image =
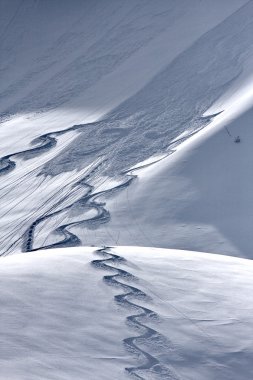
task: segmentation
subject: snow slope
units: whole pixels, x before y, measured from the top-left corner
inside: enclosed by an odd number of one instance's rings
[[[163,66],[173,59],[200,36],[242,6],[247,1],[239,0],[217,2],[194,0],[190,3],[184,0],[177,7],[173,1],[156,1],[155,8],[152,1],[131,0],[127,2],[114,0],[106,1],[95,0],[89,3],[76,0],[72,3],[59,1],[29,1],[15,0],[11,2],[1,0],[1,28],[2,35],[1,48],[3,55],[1,62],[2,84],[2,108],[7,106],[6,112],[11,112],[11,108],[16,104],[14,111],[20,109],[23,114],[34,110],[38,111],[45,108],[52,108],[82,93],[82,97],[88,88],[123,64],[121,71],[121,85],[126,82],[132,93]],[[115,91],[115,82],[110,91]],[[107,86],[103,86],[103,97]],[[122,71],[128,79],[122,77]],[[151,58],[156,53],[156,60]],[[22,99],[21,105],[16,103]],[[170,49],[166,50],[168,44]],[[93,105],[97,108],[97,103]]]
[[[133,247],[119,247],[95,252],[95,248],[74,248],[44,251],[2,258],[0,270],[1,334],[0,379],[49,379],[66,379],[81,378],[99,380],[127,379],[128,371],[142,379],[233,380],[249,380],[252,376],[252,314],[253,268],[252,261],[204,253]],[[127,293],[132,295],[113,298],[118,295]],[[130,317],[143,313],[146,317]],[[145,334],[143,338],[131,338]],[[108,270],[108,265],[116,268]],[[135,352],[127,349],[135,347]],[[137,306],[131,308],[131,302]]]
[[[253,50],[253,2],[245,0],[157,0],[94,0],[90,1],[30,0],[0,0],[0,201],[0,255],[19,254],[1,258],[0,275],[0,380],[69,380],[82,378],[93,380],[143,379],[198,380],[248,380],[253,377],[252,356],[252,251],[252,151],[253,89],[252,74]],[[239,134],[242,141],[237,145],[234,140]]]
[[[0,130],[1,146],[0,173],[4,179],[0,192],[3,209],[0,221],[1,238],[1,255],[19,250],[46,247],[57,244],[63,245],[116,243],[119,236],[119,226],[112,221],[109,233],[100,227],[102,222],[108,222],[114,210],[104,206],[103,218],[90,220],[102,208],[92,202],[98,194],[107,202],[108,189],[120,190],[132,181],[124,175],[130,167],[157,154],[170,153],[176,141],[180,142],[206,126],[211,120],[202,116],[234,87],[241,90],[250,74],[249,66],[252,59],[253,3],[239,0],[215,2],[207,0],[154,2],[133,0],[126,2],[113,1],[85,3],[76,0],[70,11],[68,2],[30,1],[2,1],[1,24],[4,37],[1,41],[1,112],[3,117]],[[179,246],[174,242],[153,234],[150,240],[141,239],[141,245]],[[189,248],[204,250],[211,237],[201,242],[198,234],[197,243]],[[122,227],[122,244],[136,244],[133,234],[125,239]],[[172,224],[163,218],[161,232]],[[124,210],[119,219],[121,226],[126,225]],[[188,240],[179,247],[189,247]],[[224,252],[228,254],[231,247],[227,245]],[[212,247],[211,251],[218,251],[220,247]],[[69,226],[72,231],[66,232],[65,226]],[[217,112],[222,109],[216,106]]]
[[[118,226],[124,225],[125,229],[120,229],[119,244],[125,244],[130,239],[134,240],[135,244],[178,248],[182,249],[203,250],[223,254],[252,258],[252,236],[253,214],[252,191],[253,176],[252,169],[253,165],[252,150],[253,132],[252,128],[253,112],[251,95],[246,102],[239,97],[228,109],[221,114],[207,127],[181,145],[173,154],[156,164],[145,169],[135,171],[139,178],[132,185],[131,190],[120,194],[107,204],[111,212],[111,235]],[[241,141],[238,145],[233,140],[240,134]],[[114,237],[119,236],[115,232]]]

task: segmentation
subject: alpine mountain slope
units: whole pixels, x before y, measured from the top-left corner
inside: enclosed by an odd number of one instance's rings
[[[243,0],[127,0],[11,0],[0,0],[0,257],[0,300],[1,304],[0,323],[0,380],[115,380],[133,378],[147,380],[248,380],[253,378],[252,352],[253,227],[253,127],[253,1]]]

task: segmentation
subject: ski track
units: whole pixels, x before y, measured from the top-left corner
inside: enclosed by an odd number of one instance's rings
[[[74,246],[80,245],[81,241],[75,234],[69,231],[70,227],[76,225],[86,225],[107,223],[110,219],[110,212],[104,208],[105,203],[101,203],[95,199],[97,198],[122,189],[130,185],[136,176],[127,172],[124,173],[126,179],[121,183],[113,188],[98,192],[92,193],[95,188],[86,182],[95,171],[99,169],[100,163],[87,175],[75,183],[74,186],[82,186],[86,189],[86,193],[76,200],[68,205],[59,209],[57,209],[66,198],[60,200],[52,207],[51,212],[48,211],[33,222],[27,230],[23,237],[23,251],[29,252],[44,249]],[[107,264],[107,262],[117,264],[127,261],[121,257],[108,252],[108,248],[104,248],[96,251],[98,254],[109,257],[101,260],[93,260],[91,264],[97,268],[116,271],[116,274],[104,276],[104,280],[108,285],[119,286],[124,290],[124,293],[115,296],[115,301],[120,305],[129,308],[137,310],[138,314],[129,315],[126,319],[127,323],[141,332],[141,336],[125,338],[123,342],[127,349],[133,353],[145,359],[144,363],[137,367],[132,367],[126,368],[126,371],[137,379],[146,379],[142,375],[137,373],[141,371],[148,371],[150,375],[159,375],[159,378],[168,379],[177,379],[171,373],[169,369],[159,362],[159,360],[138,346],[146,341],[154,345],[164,340],[164,337],[155,330],[147,326],[143,322],[144,319],[157,319],[158,315],[150,309],[130,301],[130,297],[145,300],[149,299],[146,293],[135,287],[119,281],[120,278],[127,280],[138,280],[128,272]],[[96,216],[83,220],[61,225],[52,232],[63,238],[58,242],[37,248],[33,248],[34,242],[35,229],[43,222],[71,208],[77,204],[96,210]],[[15,156],[20,156],[21,158],[28,159],[51,149],[57,144],[57,140],[55,136],[77,128],[80,126],[75,126],[63,131],[50,133],[41,136],[32,141],[32,144],[39,144],[39,146],[2,157],[0,160],[1,169],[0,174],[6,174],[15,169],[16,165],[14,160]]]
[[[77,199],[77,200],[66,206],[50,213],[46,213],[34,221],[28,229],[23,239],[23,250],[28,252],[43,249],[47,249],[64,247],[77,246],[81,244],[80,239],[73,233],[67,229],[73,226],[82,225],[87,227],[90,225],[107,223],[110,219],[110,212],[104,208],[105,203],[99,202],[95,200],[100,196],[106,195],[122,189],[130,185],[130,183],[134,180],[135,176],[129,175],[125,181],[111,189],[95,193],[91,193],[95,188],[86,182],[91,175],[95,173],[104,162],[96,166],[87,176],[75,183],[75,186],[82,186],[87,188],[86,194]],[[63,237],[63,239],[55,243],[37,248],[33,248],[35,229],[38,226],[43,222],[70,209],[77,204],[82,207],[96,210],[96,216],[78,221],[65,224],[58,227],[52,232]],[[61,204],[64,200],[60,200],[54,207],[54,208]]]
[[[149,296],[141,290],[131,285],[126,284],[119,280],[128,281],[138,281],[139,279],[128,272],[117,267],[120,264],[128,262],[122,257],[109,252],[111,247],[104,247],[94,252],[103,257],[102,259],[94,260],[91,263],[94,267],[99,269],[116,272],[116,274],[110,275],[105,275],[103,279],[107,285],[123,288],[124,293],[114,296],[114,299],[117,304],[124,307],[137,310],[138,314],[132,314],[126,317],[127,324],[138,330],[141,334],[133,337],[125,338],[123,342],[127,349],[138,357],[143,358],[143,363],[138,366],[125,368],[126,371],[137,379],[145,380],[146,378],[141,372],[145,372],[149,378],[164,379],[179,380],[178,376],[166,366],[159,361],[160,360],[141,348],[140,345],[146,343],[150,344],[154,347],[159,344],[166,342],[166,338],[157,331],[144,324],[144,320],[157,320],[159,317],[157,313],[143,306],[141,306],[131,300],[132,298],[146,301],[151,300]]]
[[[16,156],[25,159],[30,159],[35,157],[46,152],[56,146],[57,140],[55,136],[66,133],[75,128],[74,126],[63,131],[58,131],[45,134],[38,137],[32,140],[31,144],[39,144],[36,147],[17,152],[4,156],[0,158],[0,175],[4,175],[15,169],[16,165],[15,160],[12,159]]]
[[[80,185],[88,188],[87,193],[71,204],[53,212],[48,211],[34,221],[29,227],[22,238],[23,242],[22,245],[23,251],[31,251],[41,249],[45,249],[62,247],[77,246],[81,244],[80,239],[74,234],[68,230],[69,227],[80,224],[86,224],[105,223],[110,220],[110,213],[103,207],[104,203],[95,202],[95,198],[124,188],[129,185],[136,176],[125,173],[123,175],[127,178],[120,184],[111,189],[92,194],[94,188],[86,182],[101,164],[99,164],[84,178],[75,183],[76,186]],[[63,237],[63,239],[53,244],[34,249],[33,246],[35,228],[44,221],[69,209],[77,203],[93,208],[97,211],[97,215],[92,218],[70,223],[58,227],[52,232]],[[14,170],[16,167],[15,157],[19,157],[23,159],[28,160],[44,153],[55,147],[57,143],[57,136],[62,135],[71,131],[82,129],[82,128],[87,126],[87,124],[73,125],[71,127],[61,131],[54,131],[40,136],[31,141],[31,145],[37,145],[34,147],[7,155],[0,158],[0,176],[5,175]],[[52,207],[55,209],[62,202],[64,202],[65,197]]]
[[[69,230],[72,226],[82,225],[87,228],[92,225],[97,225],[107,223],[110,219],[110,212],[104,207],[105,203],[98,200],[99,197],[108,195],[116,191],[119,191],[129,186],[136,177],[130,169],[120,173],[124,178],[121,183],[113,187],[103,191],[94,192],[94,187],[88,183],[92,175],[103,165],[106,160],[102,160],[97,164],[82,178],[77,179],[65,195],[63,195],[59,201],[37,218],[30,225],[26,231],[13,245],[15,245],[21,238],[23,251],[28,252],[45,249],[76,246],[81,245],[81,241],[74,233]],[[105,275],[103,278],[106,284],[113,286],[122,288],[124,293],[116,295],[114,298],[116,303],[121,306],[131,309],[137,310],[137,314],[132,314],[126,317],[126,323],[140,332],[140,335],[126,338],[122,341],[128,350],[139,358],[143,358],[143,363],[138,366],[125,368],[128,374],[140,380],[151,379],[165,379],[178,380],[179,378],[172,369],[160,362],[158,358],[149,353],[140,346],[151,347],[155,349],[161,346],[168,348],[168,344],[166,338],[154,329],[147,326],[144,322],[149,319],[154,321],[158,319],[157,313],[132,301],[132,298],[144,301],[150,300],[147,294],[138,288],[120,281],[138,281],[138,278],[126,271],[118,268],[116,265],[127,262],[124,258],[114,254],[109,251],[110,247],[104,247],[95,252],[103,257],[103,259],[97,260],[93,260],[91,263],[94,267],[105,270],[109,270],[117,273],[110,275]],[[96,211],[96,215],[90,218],[86,218],[61,225],[56,227],[52,232],[58,236],[59,240],[54,243],[38,247],[34,247],[36,229],[44,222],[69,210],[76,205]],[[31,144],[36,146],[28,149],[4,156],[0,160],[0,175],[4,175],[15,169],[16,165],[15,161],[15,157],[19,157],[25,160],[35,157],[55,147],[57,143],[57,136],[71,131],[80,129],[86,125],[75,125],[65,130],[47,133],[33,140]],[[72,189],[76,187],[82,187],[87,191],[74,201],[67,202],[71,197]],[[151,164],[144,164],[143,167],[151,165]],[[174,145],[176,141],[170,144]]]
[[[54,248],[66,246],[75,246],[81,244],[81,240],[68,229],[72,226],[80,224],[84,225],[105,223],[110,220],[110,213],[102,206],[105,205],[94,200],[99,196],[106,195],[107,193],[121,189],[129,185],[136,176],[132,174],[132,170],[124,170],[118,174],[124,177],[121,184],[111,189],[93,194],[94,188],[87,183],[94,171],[92,170],[86,177],[76,182],[76,185],[80,185],[89,189],[88,193],[84,196],[80,196],[78,200],[69,205],[55,211],[56,207],[51,208],[35,219],[21,237],[22,242],[22,247],[24,251],[30,251],[40,249]],[[59,226],[51,232],[64,238],[58,242],[38,248],[34,248],[34,239],[36,227],[45,221],[55,216],[77,204],[79,202],[89,208],[97,210],[97,215],[93,218],[83,220],[78,222],[74,222]],[[50,132],[42,135],[32,140],[30,144],[34,147],[6,155],[0,158],[0,176],[5,175],[13,171],[16,167],[15,158],[20,158],[24,160],[28,160],[40,155],[54,148],[57,144],[57,136],[63,135],[71,131],[80,131],[89,125],[94,123],[82,124],[74,125],[64,130]],[[185,136],[169,142],[166,151],[166,156],[174,152],[176,145],[180,143],[196,133],[206,125],[204,125],[196,130],[190,132]],[[20,238],[4,251],[1,255],[7,255],[10,251],[20,239]],[[218,113],[204,117],[210,122],[212,118],[220,114]],[[99,152],[100,148],[86,152],[87,154]],[[59,208],[59,203],[64,203],[65,199],[63,196],[56,206]],[[113,143],[121,139],[119,136]],[[152,163],[143,166],[152,165]],[[105,157],[104,162],[107,162]],[[138,169],[142,167],[140,165]]]
[[[47,249],[64,247],[77,246],[81,244],[80,239],[73,233],[69,231],[69,227],[79,225],[88,226],[90,225],[107,223],[110,219],[110,212],[104,208],[105,203],[97,201],[95,200],[100,196],[106,195],[118,191],[119,191],[131,184],[135,177],[134,175],[128,175],[128,178],[120,184],[110,189],[92,194],[94,187],[85,182],[92,173],[88,173],[90,174],[75,184],[77,185],[81,185],[88,188],[86,194],[82,196],[74,202],[58,210],[40,217],[33,222],[25,234],[23,242],[23,250],[27,252],[43,249]],[[78,204],[84,207],[96,210],[96,216],[78,221],[67,223],[56,228],[53,232],[58,235],[63,236],[63,239],[55,243],[37,248],[33,248],[33,245],[35,229],[40,223],[71,208],[77,204]],[[96,167],[94,171],[98,168]]]

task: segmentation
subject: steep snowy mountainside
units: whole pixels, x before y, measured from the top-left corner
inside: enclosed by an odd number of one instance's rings
[[[252,258],[251,246],[252,206],[251,196],[252,188],[252,112],[249,108],[253,103],[248,66],[252,59],[252,45],[251,36],[253,3],[248,4],[199,40],[170,64],[139,92],[110,113],[105,119],[85,127],[97,127],[93,144],[110,159],[105,168],[111,174],[133,165],[166,148],[174,136],[175,140],[181,131],[183,139],[213,120],[209,127],[191,140],[198,141],[197,149],[193,144],[183,153],[184,145],[175,153],[157,165],[143,171],[133,171],[138,177],[127,190],[107,201],[106,208],[110,211],[111,219],[108,223],[100,226],[96,233],[96,241],[100,244],[129,244],[168,247],[214,252]],[[85,129],[75,141],[52,162],[46,165],[46,172],[57,174],[67,167],[71,168],[73,164],[82,166],[85,141],[91,142],[92,133]],[[76,233],[84,244],[94,244],[94,229],[84,229],[81,224],[71,227],[71,231]],[[104,137],[105,130],[109,132],[112,143],[105,147],[102,141],[110,141],[109,136]],[[234,139],[238,134],[243,136],[241,144],[235,144]],[[39,232],[45,237],[49,230],[45,228]],[[176,144],[172,143],[167,155],[172,152]],[[104,182],[96,188],[103,191],[105,187]],[[215,137],[211,136],[209,131],[216,131]],[[249,79],[245,86],[245,77]],[[234,88],[233,97],[230,88]]]
[[[249,380],[253,378],[252,310],[253,272],[252,234],[253,218],[253,128],[253,1],[241,0],[10,0],[0,0],[0,254],[1,258],[0,273],[0,380],[113,380],[134,378],[144,380]]]
[[[246,2],[242,0],[237,0],[221,2],[208,0],[180,1],[176,7],[174,1],[157,1],[155,5],[151,0],[142,1],[138,0],[123,1],[113,0],[85,2],[76,0],[70,4],[68,1],[48,1],[19,0],[13,1],[1,0],[0,24],[2,28],[2,38],[0,44],[1,63],[0,76],[1,85],[0,102],[1,117],[12,116],[11,122],[1,124],[1,137],[4,137],[1,150],[4,154],[12,153],[13,144],[20,150],[28,145],[32,139],[42,131],[45,133],[49,131],[63,129],[77,123],[94,121],[137,91],[157,73],[203,34],[218,24]],[[9,131],[13,128],[18,130],[19,134],[26,135],[21,144]],[[12,146],[5,142],[12,139]],[[19,117],[12,117],[18,113]]]
[[[211,252],[253,258],[252,249],[253,201],[252,202],[253,166],[252,146],[253,136],[252,122],[253,118],[253,91],[247,102],[241,100],[241,96],[225,111],[216,117],[214,121],[206,128],[182,144],[173,154],[154,165],[137,171],[138,180],[133,183],[130,190],[113,198],[107,205],[111,212],[111,222],[107,228],[108,234],[112,234],[119,244],[124,244],[131,239],[138,245],[143,245],[148,242],[152,246],[168,246],[183,249],[205,250]],[[102,230],[101,235],[103,243],[107,243]],[[234,143],[238,134],[240,138],[240,143]],[[124,228],[116,228],[123,225]]]
[[[39,380],[46,379],[51,380],[81,378],[99,380],[127,379],[129,370],[143,379],[198,380],[247,380],[252,378],[252,317],[253,261],[210,254],[135,247],[119,247],[95,252],[95,248],[75,248],[44,251],[3,258],[0,267],[0,300],[1,304],[0,331],[2,342],[0,352],[0,379]],[[134,321],[131,316],[146,313],[146,318],[138,318]],[[139,321],[143,324],[141,329],[134,328]],[[138,348],[133,351],[127,349],[131,344]],[[132,297],[119,297],[130,291]],[[136,304],[134,310],[126,301]],[[103,265],[115,267],[111,271]],[[146,338],[137,337],[146,333]]]
[[[126,242],[122,228],[130,220],[121,205],[117,228],[111,216],[115,209],[107,207],[107,201],[118,192],[130,194],[135,179],[128,170],[132,166],[155,155],[170,154],[178,143],[205,127],[212,118],[203,116],[213,104],[238,83],[248,75],[245,70],[252,57],[253,3],[242,1],[161,1],[156,2],[132,0],[128,2],[109,1],[75,2],[69,12],[69,2],[57,2],[27,0],[1,3],[6,12],[1,13],[2,27],[5,38],[1,42],[1,71],[3,80],[1,90],[1,109],[3,117],[0,130],[1,146],[0,173],[4,178],[0,190],[2,205],[0,223],[1,254],[5,255],[14,251],[75,245],[114,243],[121,239],[126,244],[135,244],[133,236]],[[151,244],[166,247],[172,242],[154,233]],[[208,250],[198,241],[203,239],[199,234],[194,249]],[[171,224],[164,218],[161,226],[155,225],[162,231]],[[142,239],[142,246],[148,242]],[[145,219],[152,219],[152,214]]]
[[[114,174],[128,168],[153,155],[165,151],[173,140],[183,133],[185,138],[203,127],[210,121],[209,117],[203,117],[213,104],[236,85],[243,90],[246,73],[250,78],[250,73],[243,68],[250,63],[253,55],[253,45],[251,36],[253,32],[253,3],[250,2],[203,36],[178,56],[154,77],[139,91],[110,112],[99,122],[88,125],[84,128],[80,128],[81,133],[75,141],[49,166],[48,173],[53,174],[61,172],[61,166],[73,168],[72,162],[82,167],[84,159],[81,155],[87,156],[84,147],[88,139],[89,145],[100,147],[100,152],[110,159],[108,165],[108,174]],[[113,144],[114,148],[111,153],[112,144],[105,145],[107,135],[110,143],[110,133],[122,138]],[[208,114],[215,114],[225,109],[221,107]],[[89,130],[95,130],[94,142]],[[240,78],[243,78],[241,87],[239,86]],[[74,160],[68,160],[70,154]]]
[[[187,0],[181,0],[177,7],[173,1],[157,1],[155,5],[152,1],[131,0],[127,2],[111,0],[86,2],[78,0],[73,2],[54,0],[56,1],[19,0],[10,2],[2,0],[1,24],[2,28],[1,53],[1,110],[12,114],[17,112],[26,113],[54,108],[58,105],[68,102],[79,94],[83,97],[88,88],[129,60],[132,59],[124,68],[127,79],[120,80],[122,85],[125,81],[129,86],[129,81],[141,81],[133,71],[133,66],[129,69],[130,63],[134,65],[134,69],[143,78],[143,72],[147,71],[146,80],[187,47],[202,34],[212,28],[246,2],[242,0],[225,1],[221,4],[208,0],[203,1],[193,0],[190,5]],[[133,58],[141,49],[142,53],[134,59]],[[76,107],[74,99],[71,107]],[[142,63],[145,54],[145,67]],[[86,107],[84,102],[79,106]],[[161,50],[159,43],[163,45]]]

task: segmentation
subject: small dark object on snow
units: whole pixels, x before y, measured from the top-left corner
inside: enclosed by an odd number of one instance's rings
[[[237,136],[234,141],[235,143],[239,143],[241,140],[239,136]]]

